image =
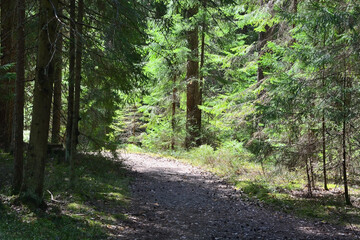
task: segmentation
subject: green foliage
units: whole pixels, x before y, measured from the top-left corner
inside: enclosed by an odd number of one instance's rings
[[[10,69],[14,67],[14,64],[4,64],[6,65],[1,65],[0,68],[1,73],[0,77],[0,81],[9,80],[14,80],[16,75],[14,74],[16,73],[10,72]]]
[[[243,171],[244,164],[252,159],[253,155],[246,150],[242,145],[242,144],[236,141],[228,141],[223,143],[220,147],[215,150],[209,145],[203,145],[197,148],[192,148],[186,155],[185,153],[186,158],[191,160],[194,164],[202,166],[206,166],[215,170],[219,174],[223,176],[232,177],[238,174]]]
[[[357,2],[352,0],[297,1],[298,5],[293,7],[293,1],[222,1],[159,0],[155,1],[88,1],[82,38],[84,42],[83,73],[81,98],[80,145],[83,151],[115,150],[123,144],[131,151],[167,152],[175,156],[185,156],[194,164],[203,166],[230,180],[251,197],[303,216],[332,218],[345,209],[340,201],[341,191],[330,196],[315,188],[315,192],[321,194],[319,198],[296,197],[295,192],[305,193],[307,173],[318,188],[323,177],[323,140],[330,185],[333,190],[342,179],[340,160],[343,152],[350,168],[349,181],[353,187],[352,193],[356,196],[360,167],[359,157],[360,95],[359,47],[360,9]],[[51,211],[40,217],[21,206],[23,216],[19,217],[10,194],[10,176],[5,173],[0,185],[2,202],[0,206],[0,238],[22,238],[15,229],[35,239],[47,239],[106,238],[105,225],[115,223],[117,218],[124,218],[121,212],[113,213],[94,207],[92,199],[122,207],[126,203],[127,195],[126,187],[128,179],[123,176],[121,166],[107,159],[82,156],[75,175],[80,177],[72,193],[67,187],[67,165],[50,163],[47,176],[46,187],[55,198],[63,202],[62,206],[51,205]],[[187,152],[183,148],[186,125],[186,69],[190,53],[186,35],[195,25],[199,30],[199,51],[204,36],[204,63],[200,70],[202,90],[202,127],[201,131],[202,145]],[[33,46],[29,45],[27,78],[32,79],[35,66]],[[0,172],[11,167],[10,156],[1,155]],[[37,25],[34,10],[28,8],[29,30]],[[187,8],[199,6],[198,13],[190,19],[186,18]],[[11,65],[0,66],[0,81],[13,76],[3,74]],[[34,31],[28,31],[27,42],[36,43]],[[28,101],[25,113],[28,117],[32,101]],[[66,11],[62,21],[67,24],[69,15]],[[27,98],[32,99],[31,90],[27,90]],[[64,52],[68,51],[68,41],[65,41]],[[66,79],[69,70],[65,67],[63,71]],[[63,29],[65,37],[70,29]],[[50,194],[46,193],[46,197],[49,202]],[[26,126],[30,120],[26,117]]]
[[[75,189],[70,191],[68,188],[68,166],[64,163],[59,164],[51,162],[47,170],[45,184],[45,200],[48,204],[48,209],[46,212],[39,210],[32,211],[25,206],[20,204],[15,197],[10,195],[10,182],[1,180],[0,189],[0,239],[102,239],[107,238],[109,234],[107,226],[116,224],[127,217],[123,213],[124,206],[128,203],[128,190],[127,188],[129,180],[125,175],[125,171],[122,167],[121,163],[109,158],[99,156],[81,155],[78,159],[78,165],[76,169],[76,175],[79,176]],[[6,173],[11,172],[12,164],[12,158],[1,158],[0,165]],[[10,180],[12,176],[7,176]]]
[[[251,1],[213,1],[204,5],[197,1],[160,1],[155,4],[157,17],[150,16],[146,21],[147,44],[143,49],[144,71],[149,80],[148,84],[143,85],[135,102],[146,130],[141,135],[129,138],[128,142],[135,142],[151,152],[170,152],[174,155],[183,155],[182,144],[185,137],[186,100],[185,75],[188,54],[186,34],[190,26],[198,25],[200,41],[204,35],[204,64],[200,71],[202,78],[202,103],[199,107],[202,112],[202,147],[191,149],[186,155],[196,163],[205,165],[216,170],[220,174],[230,176],[246,176],[243,170],[243,160],[254,165],[260,173],[268,167],[281,167],[290,175],[297,171],[296,182],[307,179],[307,169],[312,169],[311,177],[316,181],[323,178],[323,136],[325,140],[325,157],[330,183],[341,180],[340,156],[344,150],[352,172],[349,176],[351,183],[359,176],[359,134],[360,114],[358,106],[360,98],[358,56],[360,41],[359,28],[360,24],[359,9],[355,1],[298,1],[295,7],[293,1],[262,1],[262,3]],[[188,21],[185,17],[187,7],[199,4],[198,14]],[[269,186],[264,186],[262,196],[279,193],[266,190]],[[174,117],[172,110],[173,102],[176,106]],[[257,186],[249,186],[250,191]]]
[[[80,115],[79,130],[81,134],[80,143],[83,150],[92,151],[105,149],[114,151],[118,147],[119,143],[113,136],[115,131],[110,127],[116,116],[116,112],[127,100],[122,93],[128,93],[146,82],[146,77],[143,73],[142,68],[142,47],[146,41],[144,32],[146,11],[138,1],[124,2],[113,1],[102,4],[93,1],[88,3],[86,10],[91,15],[97,13],[99,17],[91,18],[93,17],[85,18],[84,33],[81,37],[84,42],[85,48],[83,59],[83,72]]]
[[[173,132],[171,127],[171,123],[168,119],[164,118],[166,119],[158,119],[158,121],[156,125],[147,129],[147,132],[141,136],[142,140],[142,146],[147,149],[151,151],[162,150],[167,150],[171,148],[171,143],[173,136]],[[183,137],[184,137],[185,133],[183,130],[181,133],[176,133],[176,136],[174,136],[174,140],[177,144],[181,146]]]

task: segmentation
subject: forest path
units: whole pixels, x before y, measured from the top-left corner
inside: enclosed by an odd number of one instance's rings
[[[115,239],[147,239],[155,240],[188,239],[196,240],[205,239],[342,239],[358,239],[357,233],[339,226],[334,226],[329,224],[307,220],[303,220],[293,216],[262,207],[257,204],[240,199],[241,193],[210,173],[183,163],[174,160],[141,154],[121,154],[126,166],[130,168],[130,173],[134,179],[131,185],[132,198],[131,205],[127,210],[128,220],[121,224],[123,230]]]

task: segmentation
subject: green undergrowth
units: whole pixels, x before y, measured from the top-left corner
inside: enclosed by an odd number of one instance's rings
[[[68,164],[62,163],[58,163],[50,159],[46,166],[45,187],[44,197],[48,206],[46,211],[30,209],[18,201],[16,196],[11,195],[10,185],[11,181],[12,161],[11,157],[4,154],[0,156],[0,171],[6,174],[0,177],[0,239],[35,239],[105,239],[118,231],[117,228],[119,221],[124,221],[127,217],[123,213],[125,208],[128,203],[129,195],[128,187],[129,179],[126,175],[126,170],[122,167],[121,163],[109,158],[103,156],[87,155],[81,155],[77,158],[76,175],[78,177],[74,188],[69,189],[69,168]]]
[[[229,142],[215,150],[211,146],[205,145],[193,149],[187,152],[183,150],[175,151],[161,151],[154,153],[167,157],[172,157],[177,159],[205,169],[212,172],[225,179],[243,192],[246,199],[271,208],[293,214],[300,217],[316,219],[337,224],[342,224],[354,226],[360,229],[360,191],[359,187],[354,185],[350,187],[350,192],[354,206],[350,207],[345,205],[341,185],[329,184],[330,191],[322,191],[322,183],[318,181],[312,196],[309,196],[307,191],[304,172],[301,170],[289,171],[281,167],[274,167],[274,165],[256,162],[253,156],[244,149],[240,143]],[[146,153],[145,150],[130,144],[126,149],[131,152]]]

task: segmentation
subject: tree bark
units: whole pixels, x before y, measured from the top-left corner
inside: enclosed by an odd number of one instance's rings
[[[17,0],[17,17],[18,21],[17,32],[17,52],[16,75],[15,97],[14,118],[14,168],[13,187],[13,191],[15,194],[19,193],[21,186],[23,178],[23,138],[24,116],[24,98],[25,66],[25,32],[24,28],[25,22],[25,0]]]
[[[323,109],[322,112],[322,153],[323,169],[324,187],[324,188],[327,192],[329,190],[327,184],[327,177],[326,158],[326,128],[325,113],[325,109]],[[322,71],[322,87],[325,88],[325,67],[323,67]],[[323,99],[325,100],[325,95],[324,93]],[[324,41],[324,46],[325,44],[325,39]]]
[[[312,196],[312,188],[311,179],[309,171],[310,171],[309,168],[308,157],[306,154],[305,158],[306,170],[308,185],[307,183],[308,189],[308,194],[311,198]]]
[[[187,83],[187,111],[186,128],[186,132],[185,147],[188,149],[195,146],[199,146],[201,143],[200,137],[201,123],[201,112],[198,106],[200,102],[200,98],[199,75],[199,65],[198,54],[199,56],[198,45],[199,42],[198,37],[198,25],[192,27],[192,29],[187,32],[188,47],[190,50],[190,54],[188,58],[187,65],[186,81]],[[194,6],[187,10],[187,19],[194,17],[198,12],[198,6]]]
[[[259,46],[259,56],[258,63],[257,78],[257,82],[260,82],[263,78],[264,80],[264,73],[262,65],[260,61],[263,54],[262,48],[266,45],[266,33],[268,29],[268,26],[266,26],[265,32],[259,32],[258,36]],[[261,7],[265,4],[263,0],[260,0],[260,5]]]
[[[316,190],[315,189],[315,179],[313,167],[313,159],[312,156],[309,160],[310,168],[311,177],[311,181],[312,189]]]
[[[205,13],[203,19],[202,23],[201,42],[200,64],[200,84],[199,101],[199,105],[202,105],[203,103],[203,97],[204,79],[204,71],[205,51],[205,42],[206,22],[206,16]],[[199,109],[200,113],[199,114],[199,126],[201,132],[202,124],[202,113],[201,109]],[[206,0],[203,0],[203,6],[205,12],[206,10]],[[199,144],[201,144],[203,141],[202,137]]]
[[[69,78],[68,83],[69,81],[68,98],[68,111],[66,131],[66,143],[65,160],[66,162],[70,162],[71,155],[72,133],[73,120],[74,98],[74,89],[75,67],[75,31],[76,33],[75,27],[76,29],[75,20],[75,0],[70,0],[70,37],[69,42],[70,40],[69,55]]]
[[[71,145],[70,164],[71,168],[70,181],[73,185],[75,180],[75,175],[74,170],[75,172],[74,160],[76,153],[76,149],[78,141],[78,132],[79,132],[78,128],[80,105],[81,82],[82,60],[83,41],[82,39],[83,29],[83,25],[84,5],[83,0],[79,0],[78,5],[77,33],[76,38],[76,54],[75,77],[75,85],[74,104],[73,119],[72,128]]]
[[[171,120],[172,130],[171,147],[172,150],[175,150],[175,140],[176,122],[176,118],[175,120],[176,112],[176,102],[177,97],[176,96],[177,92],[176,83],[176,75],[174,75],[173,78],[173,84],[172,101],[172,116]]]
[[[346,140],[347,130],[346,132],[347,123],[346,119],[347,119],[348,112],[348,108],[350,104],[349,99],[349,94],[347,94],[347,72],[346,59],[345,62],[345,75],[343,78],[343,90],[342,88],[343,94],[343,116],[342,143],[342,153],[343,157],[342,161],[343,173],[343,177],[344,191],[345,201],[347,205],[351,205],[350,197],[348,189],[347,172],[347,163]]]
[[[14,63],[16,59],[15,54],[15,44],[14,37],[15,33],[16,13],[16,1],[12,0],[1,0],[1,49],[2,53],[1,60],[1,65],[5,65],[9,64]],[[6,151],[10,151],[12,132],[13,121],[14,99],[13,95],[15,86],[13,79],[4,79],[0,84],[0,90],[1,88],[0,97],[0,147]],[[15,72],[15,70],[12,66],[7,72]]]
[[[61,29],[61,27],[59,33],[58,31],[57,44],[57,53],[54,57],[55,67],[54,86],[53,103],[52,126],[51,142],[55,144],[61,143],[60,142],[60,135],[61,121],[62,99],[62,66],[63,64],[62,57],[63,39]],[[62,8],[59,8],[58,15],[60,18],[62,15]]]
[[[327,192],[329,190],[327,184],[327,175],[326,158],[326,127],[324,111],[323,110],[322,123],[322,151],[323,169],[324,184],[324,188]]]
[[[56,38],[57,20],[55,16],[58,4],[58,0],[39,0],[39,33],[36,74],[32,117],[29,146],[26,164],[25,165],[24,179],[21,190],[21,197],[23,201],[30,203],[38,207],[43,205],[43,191],[45,164],[47,156],[47,144],[49,129],[49,125],[52,97],[53,86],[55,66],[53,57],[56,53]]]
[[[345,200],[347,205],[351,205],[350,197],[348,189],[347,173],[346,152],[346,122],[347,121],[343,120],[343,124],[342,139],[342,145],[343,159],[342,163],[343,171],[343,176],[344,192]]]
[[[293,13],[297,15],[298,11],[298,0],[294,0],[293,3]],[[297,40],[293,38],[292,41],[292,43],[295,43],[296,41]],[[293,28],[297,27],[295,26],[297,25],[293,24]]]
[[[258,40],[260,45],[259,50],[258,71],[257,69],[257,82],[261,82],[264,78],[264,70],[261,62],[261,57],[263,56],[264,52],[262,49],[266,45],[267,41],[267,32],[269,31],[269,27],[267,25],[265,28],[265,32],[259,32]]]

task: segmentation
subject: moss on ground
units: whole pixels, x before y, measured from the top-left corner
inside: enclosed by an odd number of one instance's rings
[[[78,177],[74,189],[69,189],[69,168],[68,164],[62,163],[57,163],[50,158],[46,168],[45,187],[44,197],[48,207],[46,211],[38,210],[32,210],[18,202],[16,196],[11,196],[11,185],[12,159],[9,155],[2,154],[0,157],[0,169],[3,174],[0,180],[0,239],[37,240],[46,239],[105,239],[114,234],[114,226],[119,225],[119,221],[123,221],[127,218],[123,212],[128,203],[129,195],[128,187],[129,179],[121,163],[109,158],[103,156],[87,155],[80,155],[77,159],[76,176]]]

